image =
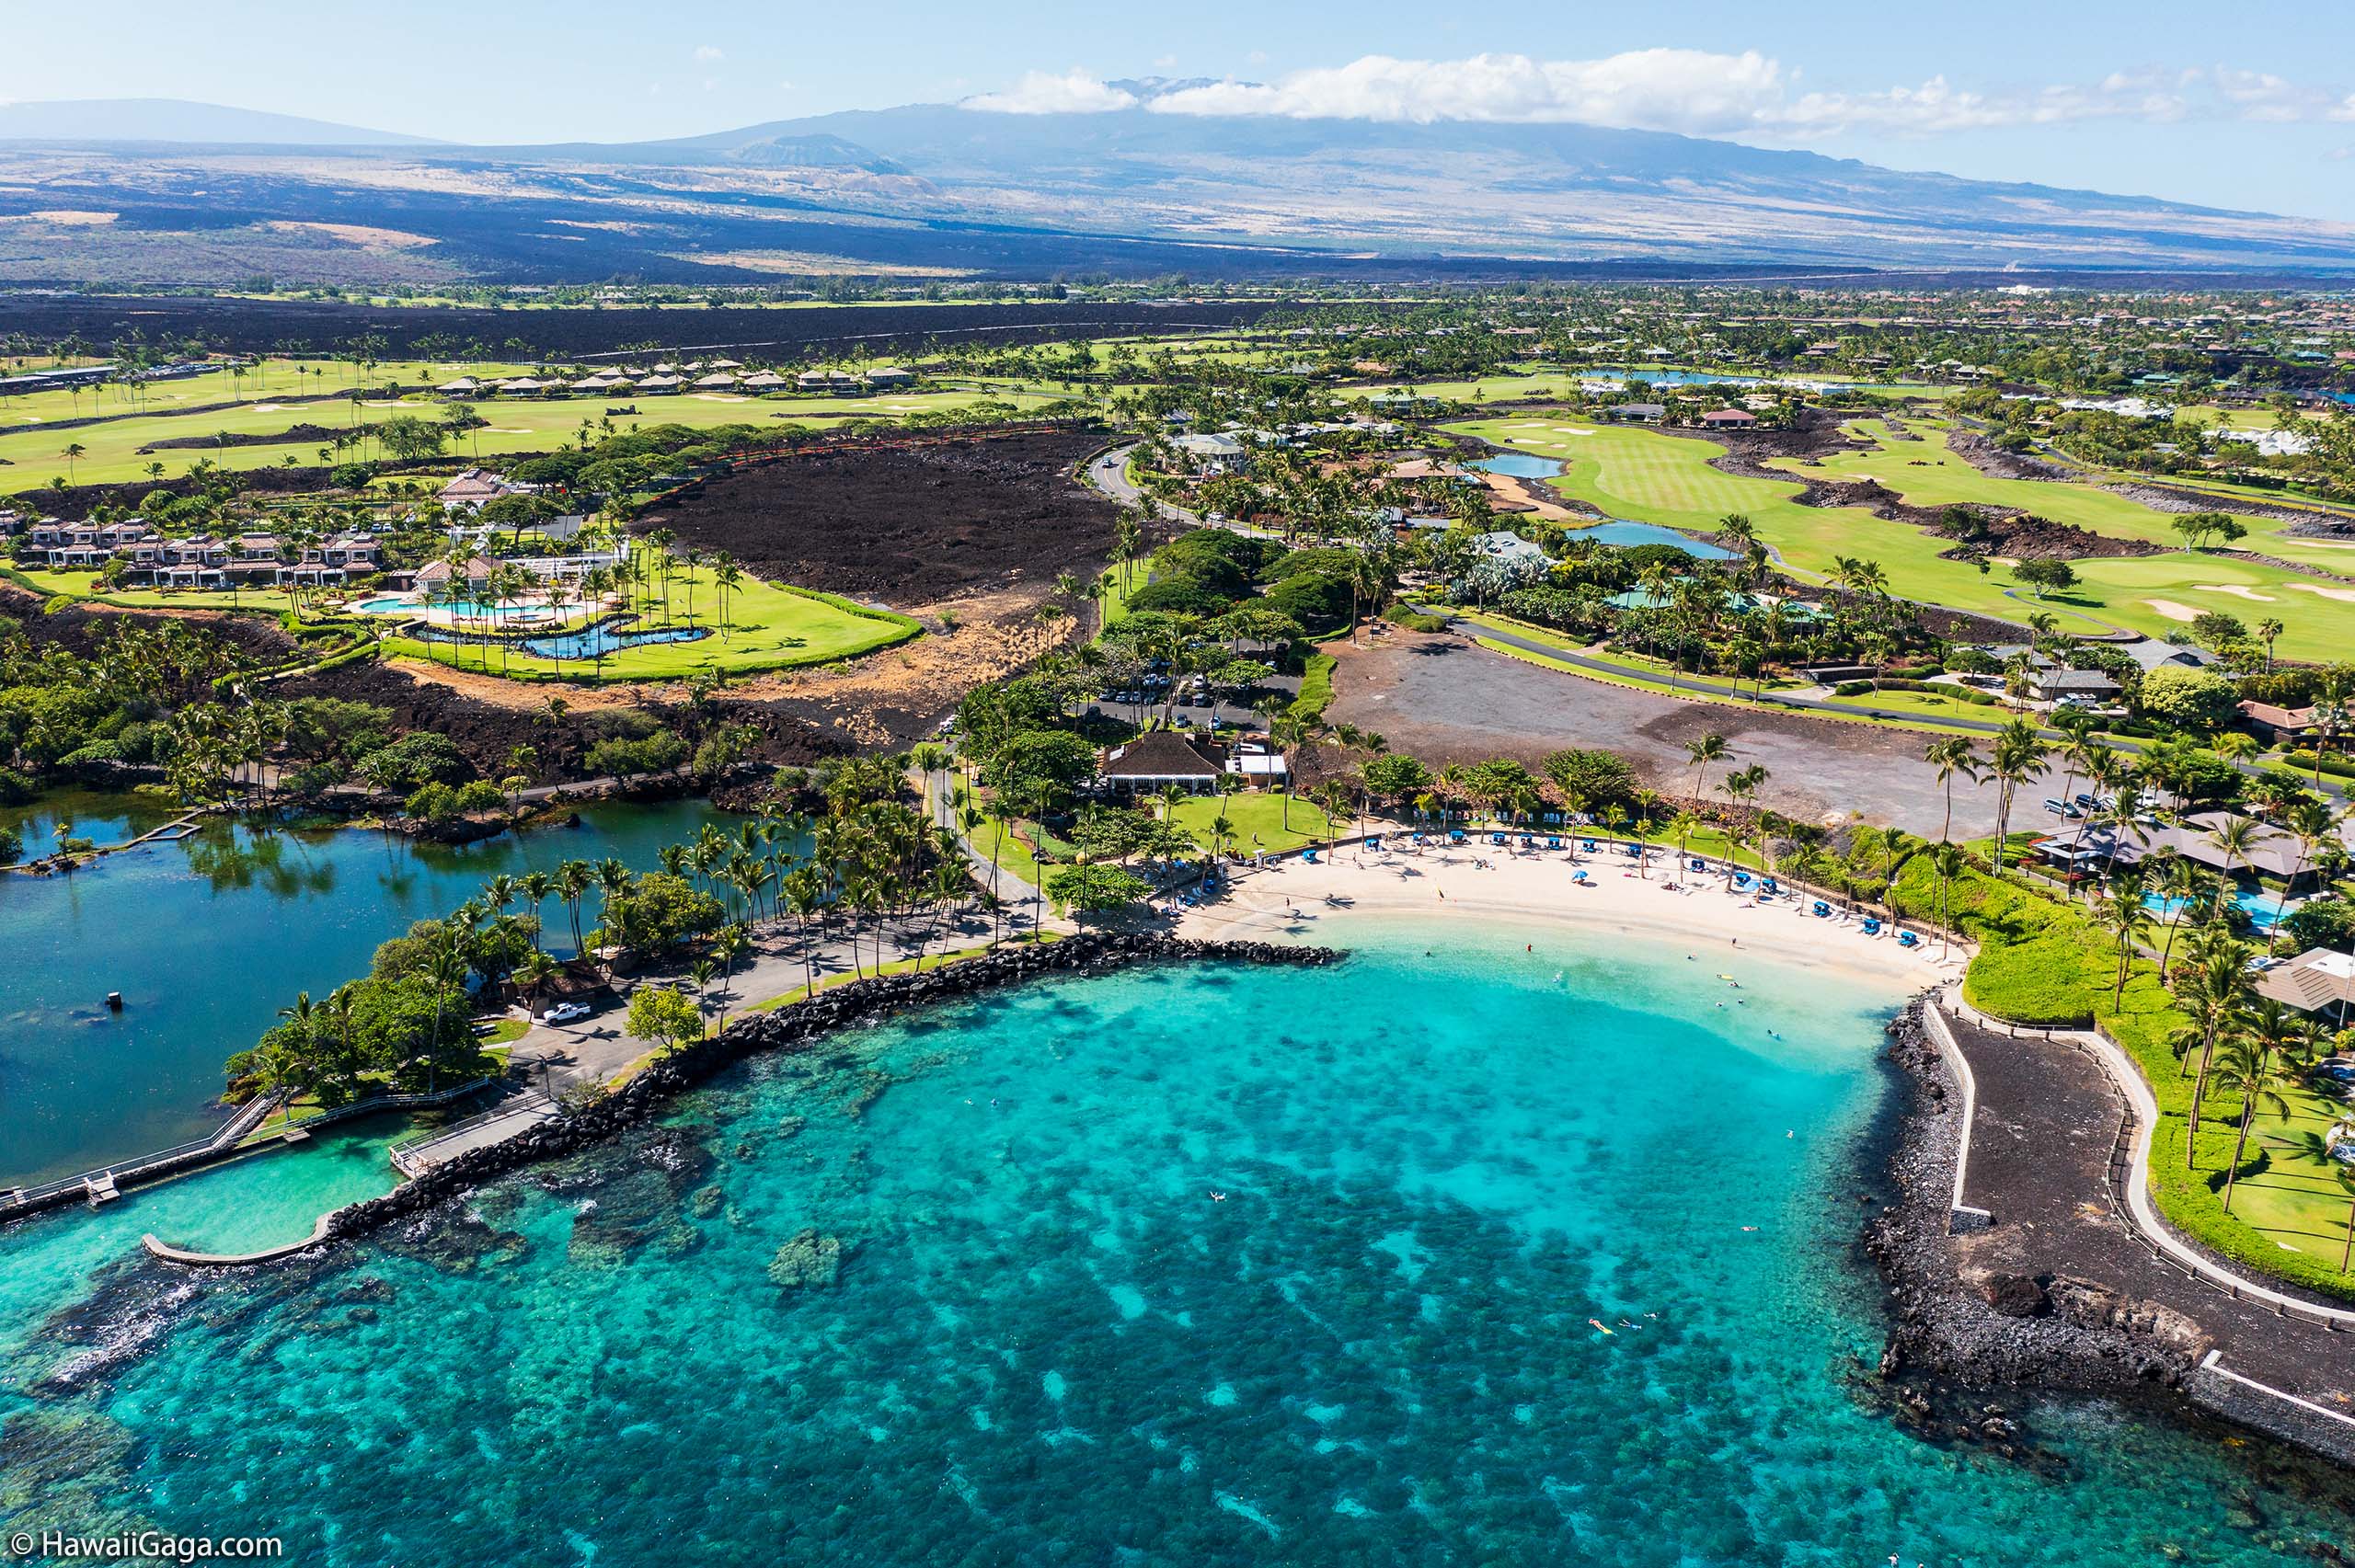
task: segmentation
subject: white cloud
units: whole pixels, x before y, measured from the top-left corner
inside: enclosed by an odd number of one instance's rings
[[[715,45],[706,44],[695,48],[693,52],[693,59],[699,63],[718,63],[725,58],[724,52]]]
[[[1736,56],[1657,48],[1592,61],[1541,62],[1520,54],[1483,54],[1458,61],[1432,62],[1367,56],[1342,66],[1297,72],[1269,86],[1228,82],[1167,95],[1150,106],[1159,112],[1214,115],[1259,114],[1305,119],[1332,118],[1419,122],[1459,120],[1539,122],[1566,121],[1717,132],[1752,124],[1784,97],[1781,68],[1755,52]]]
[[[1114,87],[1075,67],[1061,75],[1037,71],[1029,72],[1009,91],[982,95],[963,100],[961,107],[971,109],[1012,114],[1081,113],[1107,112],[1134,107],[1138,100],[1128,91]]]
[[[2274,122],[2355,121],[2355,93],[2294,83],[2271,74],[2222,66],[2121,70],[2094,81],[1982,93],[1936,75],[1918,85],[1864,91],[1801,91],[1799,72],[1754,51],[1736,54],[1659,47],[1589,60],[1543,61],[1519,53],[1487,53],[1445,62],[1368,55],[1342,65],[1302,70],[1267,84],[1231,80],[1153,97],[1143,106],[1158,113],[1401,121],[1567,122],[1787,142],[1854,132],[1917,135],[2111,120],[2165,123],[2199,119]],[[1138,108],[1136,96],[1075,68],[1061,74],[1032,71],[1013,89],[965,100],[965,108],[1013,113],[1088,113]]]

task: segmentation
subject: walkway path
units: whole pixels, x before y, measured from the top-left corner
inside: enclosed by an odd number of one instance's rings
[[[2034,1276],[2070,1274],[2173,1309],[2200,1325],[2218,1347],[2220,1369],[2277,1394],[2303,1399],[2344,1425],[2355,1442],[2355,1311],[2296,1300],[2226,1267],[2184,1242],[2158,1216],[2148,1195],[2148,1159],[2156,1110],[2148,1087],[2116,1046],[2096,1035],[2074,1031],[2011,1031],[1970,1011],[1952,987],[1941,999],[1941,1020],[1971,1068],[1977,1093],[1960,1199],[1993,1215],[1990,1227],[1956,1237],[1953,1249],[1963,1268]]]

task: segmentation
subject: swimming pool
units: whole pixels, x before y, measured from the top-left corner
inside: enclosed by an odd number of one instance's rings
[[[2285,908],[2278,895],[2268,891],[2241,888],[2235,890],[2230,899],[2232,907],[2247,916],[2257,930],[2269,933],[2288,912],[2294,912],[2299,901],[2291,899]],[[2147,892],[2142,898],[2143,907],[2163,920],[2174,919],[2192,901]],[[2209,906],[2209,899],[2199,900],[2199,910],[2204,911]]]
[[[422,607],[419,601],[408,596],[389,596],[364,601],[353,606],[354,612],[370,615],[388,615],[418,612]]]

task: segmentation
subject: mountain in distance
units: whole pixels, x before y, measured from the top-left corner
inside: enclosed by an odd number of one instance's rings
[[[938,103],[776,120],[689,138],[511,147],[442,143],[208,106],[151,102],[0,106],[0,217],[38,217],[68,187],[133,220],[112,234],[23,229],[15,253],[0,223],[0,279],[90,278],[132,267],[178,276],[166,234],[201,234],[205,267],[304,276],[334,257],[286,255],[288,225],[397,228],[401,254],[370,259],[379,277],[534,280],[612,276],[752,282],[820,260],[997,274],[1062,269],[1221,273],[1638,266],[1671,277],[1681,269],[2355,272],[2355,226],[2085,190],[1892,170],[1851,159],[1668,133],[1559,123],[1405,122],[1155,113],[1153,99],[1194,84],[1147,78],[1117,84],[1140,102],[1111,113],[1016,115]],[[262,246],[240,235],[238,216],[280,237]]]
[[[122,143],[326,147],[428,146],[431,139],[272,113],[178,99],[139,98],[0,103],[0,142],[94,143]]]
[[[1147,79],[1114,84],[1140,98],[1140,107],[1103,113],[1016,115],[928,104],[769,122],[684,141],[613,145],[601,151],[615,163],[722,164],[764,143],[822,140],[843,165],[904,170],[959,216],[1178,239],[1558,260],[1642,258],[1949,267],[2355,267],[2355,225],[2212,209],[2155,198],[1891,170],[1855,160],[1671,133],[1563,123],[1410,122],[1159,113],[1150,99],[1197,84]]]

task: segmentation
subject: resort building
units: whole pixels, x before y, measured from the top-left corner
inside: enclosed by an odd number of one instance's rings
[[[459,581],[470,591],[478,593],[486,590],[496,564],[485,557],[477,555],[457,567],[443,559],[431,562],[417,571],[414,581],[417,588],[426,591],[445,590]]]
[[[1472,547],[1489,558],[1507,561],[1530,560],[1543,563],[1547,558],[1542,547],[1515,534],[1505,532],[1493,532],[1475,536],[1471,542]]]
[[[2152,830],[2144,842],[2127,841],[2120,846],[2118,860],[2129,864],[2167,850],[2213,870],[2242,876],[2263,874],[2292,886],[2318,875],[2305,849],[2295,837],[2264,822],[2220,809],[2187,817],[2179,826]],[[2211,836],[2228,823],[2251,822],[2255,830],[2248,848],[2230,857],[2212,841]]]
[[[1746,428],[1757,424],[1757,415],[1745,409],[1721,408],[1701,414],[1698,423],[1706,428]]]
[[[2259,973],[2254,984],[2258,994],[2302,1013],[2323,1015],[2337,1024],[2345,1024],[2355,1006],[2355,956],[2318,946]]]
[[[1604,411],[1609,418],[1614,420],[1638,422],[1657,422],[1665,418],[1666,406],[1658,403],[1630,402],[1613,406]]]
[[[1100,784],[1109,790],[1128,794],[1152,794],[1173,784],[1192,794],[1214,791],[1226,766],[1207,753],[1223,751],[1214,743],[1193,743],[1168,730],[1155,730],[1109,752],[1100,768]]]
[[[437,493],[437,500],[444,509],[475,510],[489,501],[505,496],[528,493],[532,487],[510,480],[501,475],[478,467],[467,467],[445,483]]]
[[[1171,444],[1200,473],[1225,473],[1241,468],[1246,462],[1247,449],[1242,441],[1230,435],[1212,432],[1192,432],[1175,437]]]

